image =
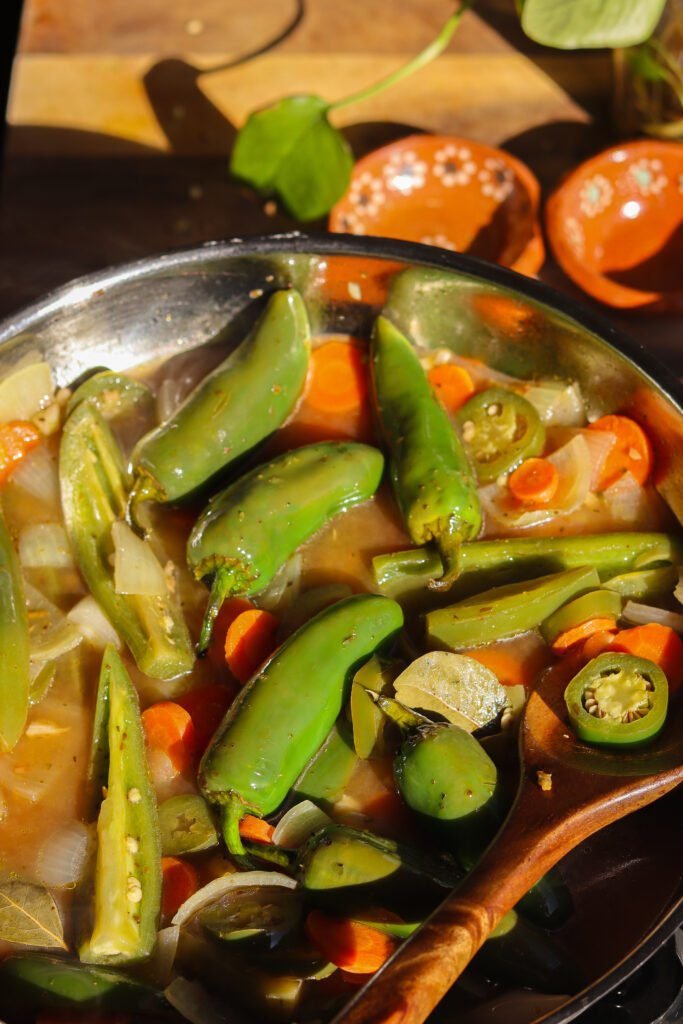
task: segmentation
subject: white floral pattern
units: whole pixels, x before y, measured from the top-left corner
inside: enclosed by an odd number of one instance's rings
[[[446,187],[463,186],[469,184],[477,169],[477,165],[472,159],[471,151],[465,147],[459,147],[453,144],[448,144],[434,154],[433,174],[440,179],[442,184]]]
[[[440,247],[452,251],[457,251],[455,244],[445,235],[440,233],[435,235],[425,235],[420,238],[419,241],[424,244]]]
[[[642,157],[629,166],[628,173],[631,181],[636,187],[641,196],[658,195],[667,185],[667,178],[662,172],[662,163],[660,159]]]
[[[573,252],[578,258],[582,258],[585,254],[585,236],[583,227],[576,217],[567,217],[565,221],[565,232],[567,240]]]
[[[580,191],[580,209],[589,218],[595,217],[609,206],[612,200],[614,192],[612,185],[604,175],[597,174],[586,180]]]
[[[484,166],[477,176],[481,182],[483,195],[490,197],[498,203],[503,203],[512,192],[514,187],[514,172],[500,158],[488,157],[484,160]]]
[[[383,167],[383,175],[388,186],[404,195],[409,195],[414,191],[424,187],[428,168],[426,163],[418,158],[414,151],[407,151],[403,153],[394,153]]]
[[[386,197],[383,180],[375,177],[369,172],[363,172],[356,178],[351,183],[348,195],[349,202],[357,217],[365,215],[372,217],[376,216],[380,207],[384,204]]]

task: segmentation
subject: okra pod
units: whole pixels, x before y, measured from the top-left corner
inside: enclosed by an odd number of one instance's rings
[[[2,514],[0,513],[0,741],[0,753],[12,750],[23,733],[28,715],[30,683],[29,644],[29,632],[27,610],[18,558]]]
[[[80,960],[90,963],[115,964],[138,960],[150,954],[156,941],[161,895],[161,850],[155,797],[147,769],[145,743],[136,691],[120,658],[113,648],[107,647],[103,657],[97,699],[100,720],[107,719],[108,777],[106,795],[100,807],[97,825],[98,846],[95,874],[94,919],[92,932],[79,951]]]
[[[198,490],[239,458],[247,454],[282,424],[292,411],[305,384],[310,350],[310,330],[305,306],[299,292],[290,290],[275,292],[271,297],[263,315],[247,338],[194,390],[171,417],[139,442],[132,458],[134,485],[131,494],[131,510],[140,501],[176,502]]]
[[[59,471],[64,519],[78,565],[90,591],[116,630],[128,646],[141,670],[151,677],[169,680],[186,674],[193,668],[194,658],[190,637],[181,612],[170,592],[162,596],[119,594],[115,591],[113,569],[109,558],[114,550],[111,534],[113,523],[124,516],[126,502],[126,479],[120,450],[107,423],[91,403],[85,401],[78,405],[65,424],[60,448]],[[182,682],[169,688],[167,695],[172,696],[183,687]]]
[[[230,853],[245,853],[239,836],[239,821],[247,812],[263,817],[277,809],[326,738],[346,702],[353,671],[400,630],[404,618],[397,603],[375,595],[355,595],[324,610],[293,634],[244,688],[227,713],[200,765],[199,785],[208,800],[221,806],[224,836]]]
[[[364,444],[341,442],[322,442],[288,452],[253,470],[214,497],[200,516],[191,533],[187,546],[188,563],[196,578],[213,577],[211,594],[198,645],[200,654],[208,647],[213,623],[223,601],[230,595],[253,595],[264,589],[293,552],[332,517],[370,498],[379,486],[384,464],[381,452]]]

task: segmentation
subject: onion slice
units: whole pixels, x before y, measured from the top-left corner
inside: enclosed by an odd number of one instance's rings
[[[297,849],[313,834],[320,829],[331,823],[331,818],[310,800],[303,800],[289,809],[280,820],[273,833],[273,843],[286,848]]]
[[[50,452],[47,444],[41,444],[29,452],[16,469],[12,472],[11,485],[20,487],[24,491],[44,503],[51,508],[59,509],[60,503],[60,496],[57,461]]]
[[[224,1000],[218,1003],[201,984],[179,976],[173,980],[163,993],[166,1000],[179,1014],[192,1024],[247,1024],[246,1019],[232,1008],[227,1009]]]
[[[59,523],[32,523],[23,528],[20,534],[18,544],[18,552],[21,565],[25,568],[74,568],[74,563],[68,538],[64,526]]]
[[[542,422],[548,426],[579,427],[586,423],[586,413],[579,386],[576,382],[556,381],[539,381],[526,388],[523,392],[524,396],[536,409]]]
[[[54,387],[50,366],[45,361],[37,361],[21,367],[8,375],[0,381],[0,424],[16,420],[29,420],[52,398]]]
[[[67,619],[75,625],[87,640],[97,647],[105,647],[110,644],[119,650],[121,646],[121,642],[115,630],[93,597],[89,594],[79,602],[68,612]]]
[[[622,612],[623,620],[638,625],[645,625],[653,623],[668,627],[678,633],[683,634],[683,614],[631,601],[627,601]]]
[[[256,887],[277,885],[293,889],[297,886],[296,880],[280,872],[256,870],[252,871],[228,873],[213,880],[193,894],[178,910],[172,920],[171,924],[181,926],[187,923],[194,915],[205,907],[215,902],[233,888],[248,886]]]
[[[112,538],[114,546],[114,585],[116,593],[153,596],[164,596],[167,592],[167,581],[162,567],[156,557],[149,542],[137,536],[124,521],[115,521],[112,526]]]
[[[87,865],[95,845],[94,827],[75,821],[49,835],[42,844],[37,857],[36,870],[38,878],[46,885],[59,888],[72,887],[82,879]]]

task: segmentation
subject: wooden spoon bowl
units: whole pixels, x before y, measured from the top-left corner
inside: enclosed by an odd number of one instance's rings
[[[683,702],[679,699],[671,709],[666,727],[655,742],[641,750],[617,752],[591,747],[578,741],[567,724],[563,695],[565,680],[554,669],[546,673],[529,699],[520,730],[521,778],[515,803],[503,827],[472,873],[436,910],[421,929],[405,943],[379,973],[335,1017],[333,1024],[422,1024],[475,955],[499,921],[550,868],[588,836],[667,793],[683,781]],[[549,790],[541,787],[543,777],[551,784]]]

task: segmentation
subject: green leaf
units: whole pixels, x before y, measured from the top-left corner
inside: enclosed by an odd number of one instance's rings
[[[0,879],[0,940],[33,947],[67,949],[64,939],[62,922],[56,905],[49,891],[41,886],[15,879]]]
[[[640,46],[628,52],[627,57],[631,72],[636,76],[644,80],[651,81],[659,81],[667,79],[667,75],[665,70],[659,62],[654,52],[647,46]]]
[[[562,49],[600,48],[605,47],[615,48],[640,44],[653,33],[667,0],[525,0],[522,13],[522,28],[531,39],[541,44]]]
[[[234,176],[246,182],[263,194],[277,195],[290,213],[299,220],[312,220],[325,215],[343,194],[350,180],[353,159],[347,141],[329,122],[327,116],[329,105],[319,97],[302,95],[287,98],[251,115],[238,135],[232,154],[230,169]]]

